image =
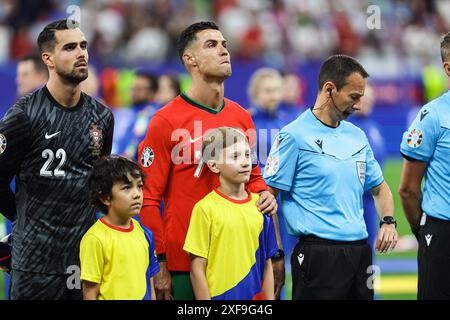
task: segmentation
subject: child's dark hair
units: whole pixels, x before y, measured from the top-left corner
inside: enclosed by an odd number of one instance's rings
[[[99,209],[102,213],[107,214],[107,207],[102,202],[102,200],[111,199],[112,195],[112,188],[115,183],[122,182],[129,183],[128,174],[132,177],[138,179],[138,178],[145,179],[145,175],[138,164],[124,157],[116,155],[112,155],[110,156],[103,156],[96,161],[87,178],[87,186],[91,203]]]

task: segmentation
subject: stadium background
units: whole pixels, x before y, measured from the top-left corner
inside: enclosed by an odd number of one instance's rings
[[[18,59],[36,49],[35,41],[39,32],[49,21],[69,17],[81,19],[81,26],[89,43],[90,62],[98,75],[98,95],[112,108],[129,107],[131,85],[136,69],[146,70],[159,74],[167,73],[179,75],[184,90],[189,84],[189,79],[178,60],[175,45],[176,37],[184,27],[198,20],[214,20],[220,27],[229,43],[234,75],[225,83],[227,97],[236,101],[245,107],[249,106],[246,85],[252,73],[259,67],[266,66],[295,73],[300,77],[302,94],[298,102],[300,108],[312,106],[317,90],[316,82],[319,67],[324,58],[334,53],[348,54],[359,59],[371,76],[369,81],[375,90],[375,109],[371,116],[378,124],[385,141],[388,154],[383,169],[387,181],[393,191],[401,239],[396,251],[374,258],[381,271],[381,283],[376,291],[378,299],[415,299],[417,270],[416,260],[416,243],[410,232],[402,211],[397,191],[401,170],[401,160],[398,152],[402,133],[421,105],[448,89],[448,81],[441,69],[439,51],[440,36],[450,30],[450,0],[417,0],[413,1],[393,0],[364,1],[352,0],[106,0],[64,1],[0,0],[0,117],[16,101],[15,73]],[[290,275],[288,271],[284,298],[290,298]],[[5,274],[0,273],[0,300],[5,298],[3,286]],[[6,227],[0,214],[0,237],[7,233]]]

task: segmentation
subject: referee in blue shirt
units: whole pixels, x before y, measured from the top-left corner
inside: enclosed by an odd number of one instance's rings
[[[401,152],[404,158],[403,168],[399,192],[404,211],[413,232],[419,240],[418,265],[418,299],[450,299],[450,157],[450,90],[443,95],[423,106],[407,132],[404,133],[401,145]],[[445,72],[450,76],[450,33],[446,33],[441,43],[441,55]],[[422,178],[425,177],[423,194],[421,188]]]
[[[348,56],[334,55],[327,59],[321,66],[318,83],[319,91],[314,107],[305,111],[294,121],[281,130],[271,149],[264,172],[264,177],[274,194],[280,193],[281,205],[289,233],[300,238],[291,256],[293,286],[292,293],[293,299],[373,299],[374,293],[371,281],[372,271],[372,255],[370,246],[367,242],[368,235],[363,216],[363,192],[371,189],[381,221],[376,244],[377,251],[386,252],[396,246],[397,235],[392,194],[384,179],[364,132],[352,124],[344,120],[356,110],[364,93],[368,74],[356,60]]]

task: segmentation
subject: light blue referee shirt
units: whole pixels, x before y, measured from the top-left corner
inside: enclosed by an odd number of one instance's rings
[[[401,145],[401,153],[405,156],[428,163],[425,175],[422,204],[422,209],[427,215],[446,220],[450,220],[450,91],[436,99],[423,106],[410,127],[408,131],[404,133]]]
[[[380,166],[374,158],[373,153],[364,132],[349,122],[341,121],[337,128],[329,127],[316,118],[311,108],[304,112],[294,121],[282,129],[272,147],[264,172],[264,177],[268,185],[280,190],[281,204],[287,225],[288,232],[295,236],[307,235],[311,234],[325,239],[341,241],[353,241],[365,239],[368,235],[363,216],[363,207],[362,198],[364,190],[369,190],[381,184],[384,180]]]

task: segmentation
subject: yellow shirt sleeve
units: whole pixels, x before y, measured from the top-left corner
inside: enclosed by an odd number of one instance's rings
[[[86,234],[82,239],[80,246],[80,252],[81,274],[81,279],[84,280],[96,283],[101,283],[103,273],[104,263],[103,250],[101,242],[97,237],[91,234]]]
[[[205,211],[205,206],[203,206],[201,201],[194,206],[191,217],[187,234],[184,245],[183,250],[187,252],[207,259],[209,255],[211,234],[211,218],[207,209]]]

